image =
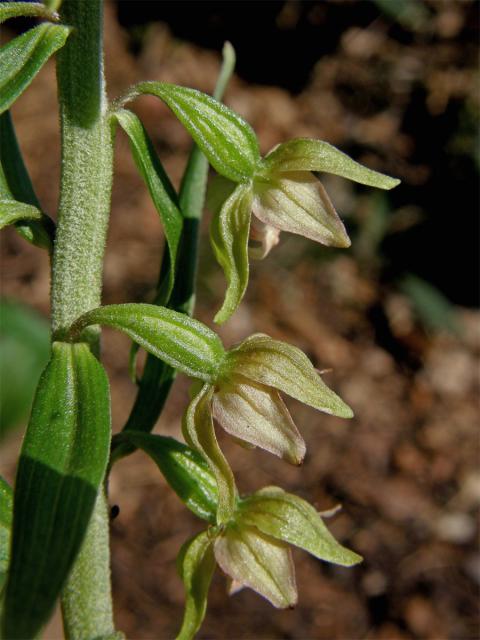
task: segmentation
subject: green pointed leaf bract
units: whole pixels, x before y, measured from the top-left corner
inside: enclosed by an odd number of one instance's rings
[[[193,145],[180,186],[179,195],[180,208],[184,221],[176,270],[183,276],[176,279],[169,306],[192,317],[194,309],[200,222],[203,212],[208,172],[208,161],[197,145]],[[163,407],[176,374],[175,370],[152,355],[148,354],[136,399],[124,430],[132,429],[146,431],[151,431]],[[233,71],[235,60],[235,54],[232,47],[228,43],[224,46],[222,67],[217,82],[214,95],[216,99],[221,100],[224,90]],[[163,277],[169,267],[169,257],[164,254],[161,267],[160,282],[164,281]],[[113,447],[114,455],[121,457],[123,447]]]
[[[70,32],[70,28],[63,25],[55,25],[43,23],[12,40],[0,49],[0,114],[8,109],[18,97],[22,94],[51,55],[63,46]]]
[[[155,462],[172,488],[189,509],[199,517],[214,524],[217,508],[217,487],[215,479],[206,461],[194,450],[173,438],[158,435],[132,431],[125,431],[122,438],[148,454]]]
[[[131,148],[136,165],[146,183],[155,206],[162,222],[169,251],[168,282],[167,286],[162,287],[162,299],[158,300],[158,304],[167,304],[174,285],[178,248],[182,231],[183,219],[179,209],[176,194],[163,168],[152,144],[141,122],[135,114],[127,110],[121,109],[114,114],[116,119],[129,138]]]
[[[155,82],[143,82],[134,88],[133,95],[150,94],[158,97],[168,105],[185,127],[201,150],[218,173],[236,182],[240,182],[251,178],[260,159],[257,137],[251,127],[238,115],[214,98],[194,89],[167,83]]]
[[[16,477],[11,559],[5,594],[1,636],[14,640],[35,637],[48,619],[80,548],[108,462],[110,439],[110,405],[108,380],[103,368],[84,343],[70,344],[53,343],[52,357],[40,380],[22,450]]]
[[[122,304],[100,307],[84,314],[72,327],[72,334],[76,335],[88,326],[96,324],[111,326],[122,331],[147,351],[176,369],[193,377],[208,381],[216,379],[225,354],[221,340],[214,332],[200,322],[181,313],[159,306],[147,304]]]
[[[35,17],[53,20],[59,19],[57,15],[48,9],[44,3],[36,2],[29,2],[23,1],[15,2],[10,1],[8,2],[3,2],[0,6],[0,24],[9,19],[17,17]]]
[[[7,226],[16,222],[27,220],[41,220],[42,216],[41,212],[34,206],[12,200],[6,200],[0,199],[0,230]]]
[[[9,219],[14,223],[17,231],[23,238],[36,246],[52,251],[55,228],[53,221],[42,211],[22,157],[9,111],[7,111],[0,115],[0,199],[3,203],[3,216],[5,224],[10,224]]]

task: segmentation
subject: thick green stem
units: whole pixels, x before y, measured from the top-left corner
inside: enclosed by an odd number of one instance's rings
[[[52,331],[54,339],[62,339],[71,323],[80,315],[100,304],[103,261],[111,196],[113,144],[111,130],[108,120],[103,65],[102,20],[102,0],[64,0],[61,7],[61,21],[75,28],[58,57],[58,80],[62,141],[62,167],[60,201],[52,270]],[[62,596],[65,629],[68,637],[77,640],[114,634],[111,594],[108,531],[109,523],[104,494],[98,500],[83,545]],[[95,352],[99,352],[99,338],[97,333],[91,331],[86,337]]]
[[[111,194],[112,172],[112,134],[108,119],[103,69],[101,0],[64,0],[61,10],[63,21],[76,28],[59,54],[58,65],[58,78],[62,139],[62,165],[61,188],[52,278],[52,320],[54,337],[61,338],[74,320],[84,312],[100,305],[103,260]]]
[[[85,539],[62,595],[62,611],[65,635],[68,640],[89,640],[100,637],[104,638],[114,635],[114,630],[110,592],[110,571],[98,571],[98,567],[109,567],[109,546],[108,509],[105,492],[101,492],[98,496],[96,504]]]

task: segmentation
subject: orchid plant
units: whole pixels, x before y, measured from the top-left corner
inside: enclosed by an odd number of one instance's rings
[[[304,500],[277,487],[261,488],[251,495],[240,496],[232,470],[217,441],[214,423],[247,447],[260,447],[291,464],[300,465],[307,447],[281,397],[282,392],[324,413],[350,419],[354,413],[325,383],[306,355],[295,347],[258,332],[226,350],[217,333],[193,318],[199,221],[204,207],[209,163],[218,175],[212,180],[207,200],[213,215],[210,231],[212,248],[227,280],[226,295],[214,321],[224,323],[237,309],[248,286],[250,258],[264,258],[278,242],[280,230],[298,234],[328,246],[347,247],[351,244],[344,226],[316,173],[326,172],[381,189],[392,189],[399,181],[362,166],[326,142],[299,138],[278,145],[262,159],[255,133],[245,121],[220,101],[234,66],[234,50],[226,44],[223,64],[213,97],[190,88],[154,81],[137,84],[116,100],[108,100],[103,78],[102,0],[47,0],[40,2],[8,2],[0,5],[0,21],[29,15],[40,23],[0,48],[0,225],[13,225],[23,238],[49,253],[51,260],[51,358],[39,382],[19,461],[14,492],[4,480],[0,484],[0,544],[3,638],[36,638],[61,600],[65,636],[72,639],[119,638],[124,635],[115,629],[112,612],[108,528],[108,473],[117,460],[140,448],[150,455],[182,502],[207,524],[205,530],[185,543],[178,556],[179,571],[185,587],[186,603],[178,639],[194,638],[205,615],[210,582],[216,565],[230,578],[229,592],[250,587],[279,608],[294,606],[298,596],[289,544],[298,546],[323,561],[351,567],[362,559],[336,541],[323,522],[332,512],[318,512]],[[101,305],[102,266],[109,218],[115,135],[120,128],[128,137],[132,154],[163,224],[166,241],[156,296],[151,303]],[[55,221],[41,208],[22,158],[9,110],[51,56],[56,55],[61,126],[62,164],[59,206]],[[178,193],[172,185],[142,123],[127,105],[145,93],[164,101],[192,136],[194,144]],[[104,324],[125,332],[133,341],[130,368],[139,393],[123,430],[111,437],[109,383],[100,358],[100,328]],[[182,421],[185,443],[152,432],[178,371],[192,378],[191,399]],[[141,347],[149,353],[141,376],[136,376],[136,351]]]

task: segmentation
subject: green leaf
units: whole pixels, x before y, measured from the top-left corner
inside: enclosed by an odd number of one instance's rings
[[[26,220],[41,220],[42,216],[41,212],[34,206],[12,200],[2,200],[0,202],[0,229],[4,228],[4,227],[19,221]]]
[[[298,497],[288,493],[277,487],[267,487],[242,500],[240,507],[240,513],[237,520],[241,526],[246,525],[254,526],[264,533],[304,549],[319,559],[344,566],[351,566],[360,562],[363,558],[339,544],[327,529],[319,513],[310,504]]]
[[[215,567],[215,560],[212,545],[213,541],[207,531],[201,533],[184,544],[177,559],[177,566],[186,591],[186,600],[184,616],[181,629],[176,640],[192,640],[200,627],[206,612],[208,592]]]
[[[41,209],[39,201],[34,191],[32,183],[22,157],[21,151],[18,143],[10,112],[7,111],[0,115],[0,162],[1,166],[0,177],[0,195],[2,199],[22,201],[35,207]]]
[[[27,415],[30,409],[35,389],[41,373],[48,361],[50,349],[50,332],[48,324],[43,318],[27,307],[10,300],[2,299],[0,305],[0,438],[4,436],[10,429],[17,426]]]
[[[29,85],[51,55],[63,46],[70,32],[68,27],[61,25],[54,25],[43,23],[12,40],[0,49],[0,114],[8,109]]]
[[[20,202],[19,206],[30,205],[41,211],[40,205],[35,193],[21,154],[10,114],[8,110],[0,115],[0,200]],[[53,241],[55,233],[55,226],[53,221],[42,211],[40,220],[25,220],[16,222],[15,226],[19,234],[34,245],[46,249],[50,252],[53,248]]]
[[[122,304],[100,307],[84,314],[72,327],[72,336],[78,335],[87,326],[98,324],[111,326],[122,331],[146,350],[176,369],[193,377],[208,381],[216,379],[225,354],[221,340],[214,332],[200,322],[185,315],[166,308],[147,304]]]
[[[168,285],[162,288],[162,299],[158,300],[158,304],[167,304],[174,284],[178,248],[182,230],[183,220],[182,215],[178,207],[177,196],[163,168],[152,144],[142,124],[136,115],[129,111],[123,109],[115,113],[115,118],[128,136],[135,163],[147,185],[154,204],[162,221],[169,252],[169,264],[166,270],[168,274]]]
[[[223,96],[234,70],[236,62],[236,56],[235,51],[232,45],[229,41],[226,41],[222,49],[222,64],[213,95],[214,99],[219,101],[222,100]]]
[[[300,349],[281,341],[275,340],[264,334],[254,334],[245,340],[237,347],[228,352],[226,364],[224,370],[230,374],[243,376],[259,383],[273,387],[310,406],[329,414],[345,418],[353,418],[353,412],[323,381],[308,358]]]
[[[249,275],[248,242],[250,227],[252,199],[252,190],[249,184],[239,185],[227,199],[219,211],[214,214],[211,225],[211,242],[217,260],[224,271],[227,282],[227,289],[222,307],[217,313],[214,320],[218,323],[222,323],[229,319],[240,303],[245,293],[248,283]]]
[[[86,344],[53,343],[51,359],[40,380],[18,466],[15,491],[11,562],[6,587],[2,635],[13,640],[35,637],[48,619],[80,548],[107,465],[110,440],[110,407],[108,381],[104,369],[90,352]]]
[[[0,476],[0,594],[2,591],[8,568],[10,549],[10,541],[13,506],[13,491],[9,484]]]
[[[328,143],[320,140],[304,138],[297,138],[277,146],[264,158],[260,172],[267,175],[283,172],[310,171],[325,172],[341,176],[359,183],[383,189],[391,189],[399,184],[400,180],[391,177],[370,169],[353,160],[347,155]]]
[[[34,17],[52,20],[58,20],[58,15],[48,9],[43,3],[31,2],[3,2],[0,6],[0,24],[11,18],[18,17]]]
[[[215,479],[206,461],[193,449],[172,438],[158,435],[132,431],[125,431],[122,435],[122,439],[141,449],[153,459],[172,488],[189,509],[199,517],[214,524],[217,508],[217,487]]]
[[[252,177],[260,158],[257,139],[253,130],[242,118],[214,98],[194,89],[161,82],[145,82],[135,86],[131,96],[142,94],[152,94],[163,100],[180,120],[217,172],[236,182],[240,182]]]

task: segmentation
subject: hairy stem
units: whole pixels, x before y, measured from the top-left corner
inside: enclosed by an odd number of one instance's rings
[[[103,71],[102,0],[64,0],[61,7],[62,22],[71,25],[74,30],[58,57],[58,84],[60,107],[62,146],[62,163],[61,186],[57,231],[52,264],[52,338],[63,339],[70,325],[78,316],[100,304],[103,261],[111,195],[112,171],[112,136],[107,114],[107,103]],[[114,634],[111,594],[108,530],[109,523],[104,494],[100,494],[81,550],[62,595],[62,606],[66,636],[76,640]],[[99,334],[90,330],[85,336],[95,353],[99,353]]]
[[[112,135],[107,115],[107,103],[103,73],[102,28],[102,0],[64,0],[61,10],[63,21],[76,28],[59,54],[58,65],[58,80],[62,141],[62,165],[61,188],[52,278],[52,325],[54,339],[62,338],[71,324],[79,315],[100,304],[103,261],[111,195],[112,171]],[[95,336],[89,336],[92,342],[96,341]]]

